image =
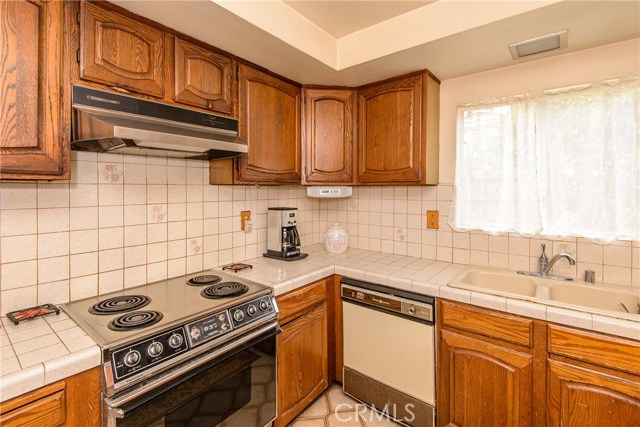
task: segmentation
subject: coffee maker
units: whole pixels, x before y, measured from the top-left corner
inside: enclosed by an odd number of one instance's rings
[[[297,229],[297,208],[276,207],[268,208],[267,219],[267,253],[262,254],[267,257],[290,261],[306,258],[309,254],[301,253],[299,247],[301,244],[299,235]]]

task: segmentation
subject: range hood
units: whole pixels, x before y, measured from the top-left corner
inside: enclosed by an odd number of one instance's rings
[[[198,159],[216,159],[232,157],[247,152],[247,145],[237,138],[238,130],[237,120],[120,94],[74,85],[73,90],[73,138],[71,146],[73,150]]]

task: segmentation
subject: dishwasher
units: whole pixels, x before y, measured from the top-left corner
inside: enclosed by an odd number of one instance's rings
[[[344,392],[380,412],[406,425],[414,427],[433,427],[435,422],[435,301],[433,297],[344,277],[341,281],[341,295],[343,314],[344,342],[344,371],[343,388]]]

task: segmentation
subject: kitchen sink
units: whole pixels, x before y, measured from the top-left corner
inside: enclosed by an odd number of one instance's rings
[[[519,275],[513,272],[494,270],[471,269],[464,272],[450,282],[449,286],[475,291],[498,294],[508,296],[512,295],[530,300],[551,303],[555,302],[559,305],[571,305],[619,313],[627,313],[624,307],[633,315],[639,315],[640,294],[631,292],[614,285],[601,284],[595,285],[583,285],[552,280],[541,277]]]
[[[553,301],[583,306],[598,309],[621,312],[627,313],[622,305],[623,303],[632,314],[637,314],[640,301],[639,297],[627,292],[621,292],[604,288],[576,285],[557,285],[549,288],[549,299]]]
[[[466,288],[481,288],[496,291],[502,293],[506,293],[532,297],[536,295],[537,289],[537,284],[535,280],[515,274],[478,270],[469,271],[456,282],[460,283],[452,283],[451,286],[461,285]]]

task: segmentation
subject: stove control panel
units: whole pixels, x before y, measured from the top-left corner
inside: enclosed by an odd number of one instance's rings
[[[116,351],[111,354],[111,363],[115,381],[117,382],[167,360],[189,349],[185,336],[185,332],[181,327],[173,330],[160,334],[141,342],[125,348]]]
[[[187,331],[189,341],[192,347],[196,346],[229,332],[233,329],[231,323],[228,311],[225,310],[186,325],[185,328]]]
[[[230,308],[229,311],[232,316],[232,324],[234,328],[237,328],[268,315],[274,313],[274,307],[270,296],[267,295],[243,304]]]

